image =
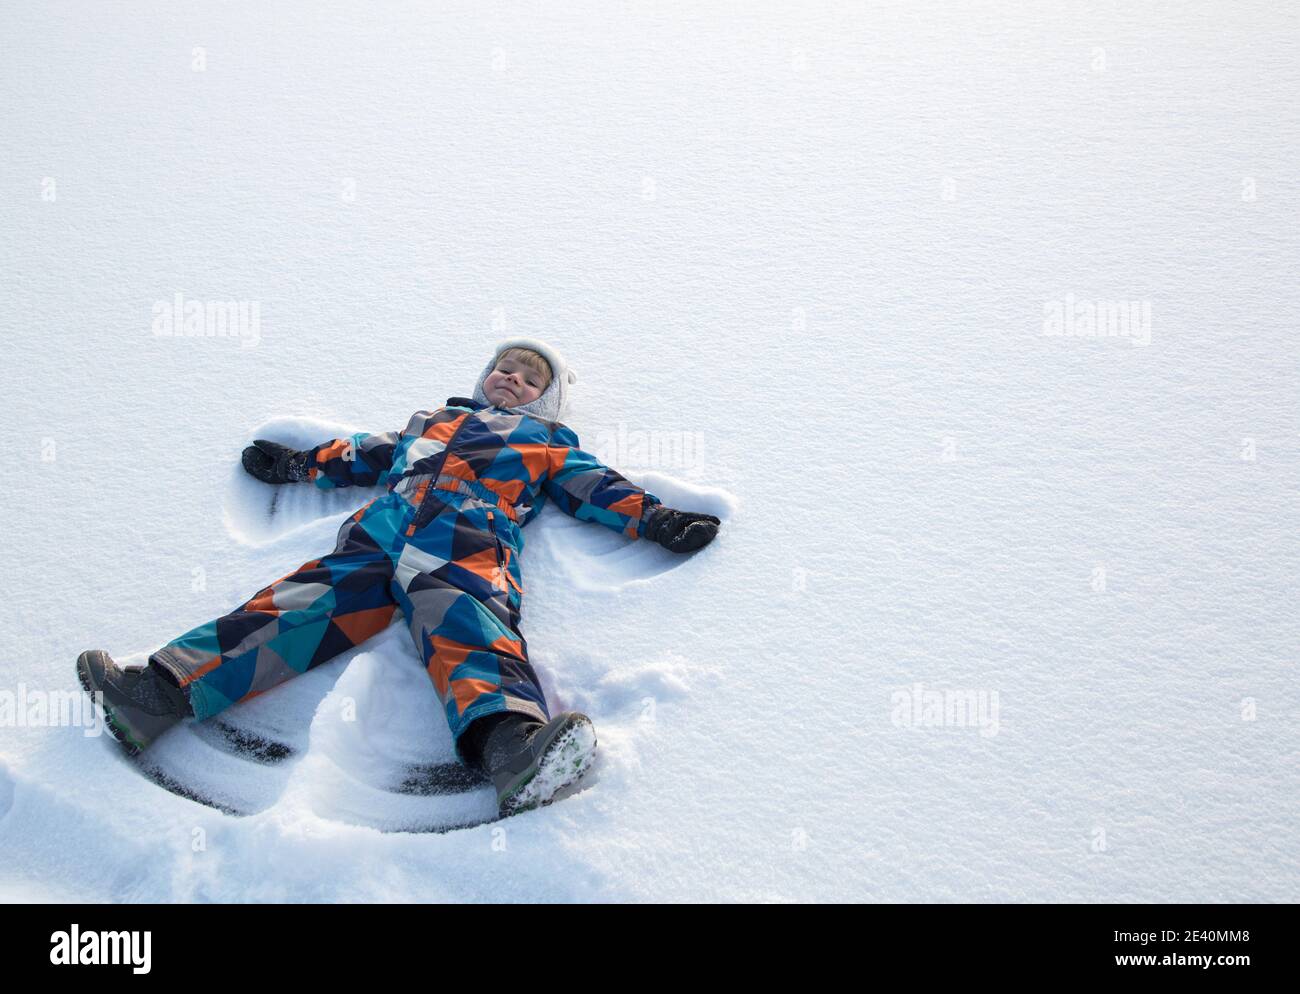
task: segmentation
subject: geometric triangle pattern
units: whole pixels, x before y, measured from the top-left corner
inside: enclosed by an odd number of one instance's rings
[[[413,503],[420,504],[428,487],[456,487],[492,503],[521,527],[536,517],[549,497],[568,515],[603,525],[633,538],[640,538],[650,511],[660,500],[580,448],[578,437],[567,425],[462,397],[451,397],[443,407],[415,412],[401,431],[359,433],[322,443],[309,450],[309,480],[320,488],[383,485],[406,496],[420,490]]]
[[[579,448],[577,436],[567,426],[463,398],[451,398],[442,409],[416,412],[402,432],[358,433],[310,449],[310,479],[320,488],[385,484],[387,493],[368,502],[341,525],[333,552],[309,561],[260,590],[229,613],[177,637],[149,657],[175,675],[200,721],[260,694],[363,643],[391,624],[399,609],[443,707],[455,743],[475,718],[509,709],[546,722],[550,716],[519,625],[523,591],[519,557],[524,545],[522,529],[550,498],[566,513],[637,538],[659,500]]]

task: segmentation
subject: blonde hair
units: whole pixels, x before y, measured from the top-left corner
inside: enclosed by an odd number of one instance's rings
[[[542,392],[549,386],[552,376],[552,372],[549,362],[539,353],[530,349],[519,347],[506,348],[497,358],[494,367],[504,359],[512,359],[538,372],[543,378]]]

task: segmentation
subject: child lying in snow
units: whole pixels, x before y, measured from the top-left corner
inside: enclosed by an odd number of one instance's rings
[[[87,692],[101,691],[107,724],[132,756],[186,716],[204,720],[353,648],[386,627],[399,607],[443,704],[458,756],[491,776],[502,815],[546,804],[557,790],[581,776],[592,760],[596,739],[589,717],[572,711],[551,718],[520,629],[522,527],[539,513],[548,496],[566,513],[685,554],[711,542],[721,523],[716,516],[676,511],[579,448],[576,434],[560,421],[574,376],[555,348],[530,338],[501,342],[470,398],[454,397],[438,410],[416,412],[402,431],[353,434],[300,452],[260,439],[244,450],[243,465],[250,474],[272,485],[307,480],[324,489],[385,484],[388,492],[368,502],[342,524],[334,552],[300,565],[230,613],[182,635],[151,655],[147,666],[120,669],[102,649],[80,654],[77,672]]]

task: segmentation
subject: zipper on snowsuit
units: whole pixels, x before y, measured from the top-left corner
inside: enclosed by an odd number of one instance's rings
[[[496,549],[498,575],[501,587],[508,591],[506,576],[506,568],[502,546],[500,539],[496,532],[494,521],[494,514],[493,510],[487,510],[488,527],[492,534]]]
[[[438,471],[431,474],[421,487],[422,493],[411,523],[407,530],[407,536],[412,535],[420,527],[426,524],[431,514],[425,513],[434,489],[433,484],[446,460],[446,455],[452,451],[455,440],[473,416],[472,412],[466,414],[443,449],[443,462],[438,465]]]
[[[489,529],[493,535],[497,551],[497,562],[502,582],[502,587],[508,592],[511,585],[522,597],[523,591],[519,584],[515,581],[509,570],[509,552],[502,542],[495,528],[495,519],[493,510],[487,510],[487,516]]]

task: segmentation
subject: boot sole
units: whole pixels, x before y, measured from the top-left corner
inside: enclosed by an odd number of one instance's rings
[[[136,757],[145,747],[138,739],[139,732],[113,711],[101,695],[97,700],[94,695],[99,691],[94,682],[88,658],[100,650],[87,650],[78,657],[76,669],[79,681],[85,691],[97,705],[111,734],[122,746],[129,757]]]
[[[580,779],[593,761],[597,741],[594,728],[589,720],[575,719],[559,728],[534,765],[524,772],[499,803],[499,810],[502,817],[515,814],[549,804],[556,792]]]

